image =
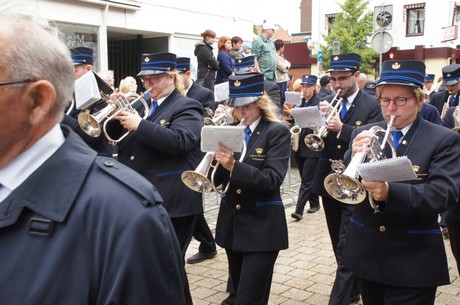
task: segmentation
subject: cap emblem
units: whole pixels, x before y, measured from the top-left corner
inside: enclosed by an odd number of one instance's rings
[[[395,70],[400,68],[400,64],[396,62],[396,64],[395,62],[392,66],[393,70],[394,68]]]
[[[150,60],[150,58],[149,57],[145,57],[144,62],[149,62]]]
[[[237,80],[234,82],[234,86],[236,87],[239,87],[241,84],[241,82]]]

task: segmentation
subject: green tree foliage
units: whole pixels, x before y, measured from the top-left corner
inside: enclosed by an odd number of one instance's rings
[[[329,24],[330,33],[322,36],[328,44],[321,46],[323,54],[323,59],[324,71],[328,68],[332,52],[332,43],[336,40],[340,41],[340,53],[357,53],[362,57],[360,71],[367,74],[373,74],[373,65],[378,54],[370,46],[369,42],[373,32],[373,14],[369,9],[369,0],[345,0],[340,7],[342,11],[335,15],[335,24]]]

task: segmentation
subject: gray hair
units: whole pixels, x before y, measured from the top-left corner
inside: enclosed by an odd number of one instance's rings
[[[71,100],[74,88],[74,69],[69,50],[67,46],[60,40],[57,29],[51,27],[46,23],[40,23],[33,17],[24,15],[0,14],[0,39],[9,42],[8,47],[4,48],[4,53],[0,58],[0,68],[9,75],[10,80],[17,80],[30,79],[34,81],[39,80],[47,80],[53,85],[56,92],[56,105],[51,114],[60,120],[62,117],[64,110]]]

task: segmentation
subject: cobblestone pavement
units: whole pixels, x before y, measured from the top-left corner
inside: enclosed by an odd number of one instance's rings
[[[327,304],[329,295],[335,276],[336,264],[327,230],[323,209],[313,214],[304,213],[304,218],[297,222],[289,216],[294,211],[298,187],[300,181],[296,167],[292,168],[283,185],[283,197],[285,205],[289,232],[289,248],[280,252],[275,267],[269,302],[270,305],[282,305],[313,304],[318,305]],[[225,251],[218,247],[218,253],[215,258],[196,264],[186,266],[191,292],[195,305],[210,305],[219,304],[226,298],[227,262]],[[435,305],[460,305],[460,281],[450,247],[448,238],[445,243],[449,264],[451,285],[439,287]],[[217,214],[218,201],[214,193],[205,195],[205,216],[212,231],[214,232]],[[196,253],[199,245],[196,240],[192,240],[186,256],[187,258]]]

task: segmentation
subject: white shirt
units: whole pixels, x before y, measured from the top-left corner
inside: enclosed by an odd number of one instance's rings
[[[0,169],[0,182],[3,186],[0,190],[0,202],[2,201],[19,186],[33,173],[52,155],[55,153],[64,142],[65,138],[58,123],[52,129],[28,149],[20,154],[3,168]]]

